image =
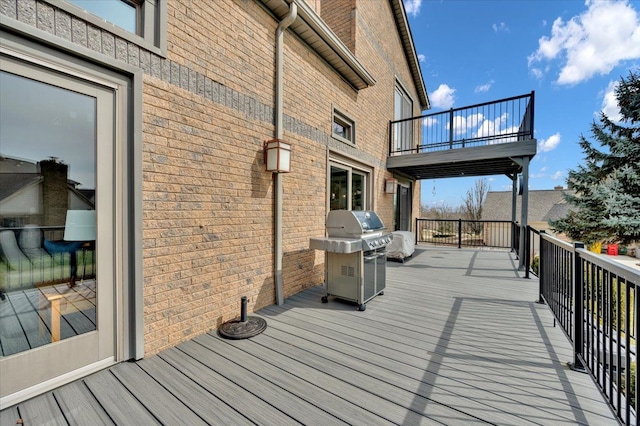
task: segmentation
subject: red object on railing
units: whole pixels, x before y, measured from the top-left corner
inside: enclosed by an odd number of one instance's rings
[[[616,244],[609,244],[607,247],[607,253],[608,255],[617,256],[618,254],[618,245]]]

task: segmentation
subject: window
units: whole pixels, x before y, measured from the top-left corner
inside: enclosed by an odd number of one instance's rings
[[[67,0],[79,7],[116,25],[132,33],[140,35],[140,29],[138,24],[139,12],[139,5],[135,2],[123,0],[103,0],[99,1],[91,0]]]
[[[166,55],[167,39],[167,6],[165,0],[67,0],[55,2],[55,6],[102,29],[149,50],[162,55]]]
[[[353,120],[349,118],[335,109],[333,111],[332,129],[332,133],[333,137],[337,139],[351,144],[355,144],[355,124]]]
[[[349,165],[332,162],[330,167],[329,190],[329,206],[330,210],[336,210],[340,209],[351,210],[364,210],[368,209],[368,183],[370,172],[364,170],[360,170]]]
[[[395,224],[395,230],[407,231],[411,231],[411,217],[412,209],[411,184],[400,183],[394,196]]]
[[[394,140],[394,151],[402,151],[411,150],[413,147],[413,120],[403,122],[394,124],[393,134]],[[397,83],[395,90],[394,105],[394,121],[413,117],[413,102],[405,90]]]

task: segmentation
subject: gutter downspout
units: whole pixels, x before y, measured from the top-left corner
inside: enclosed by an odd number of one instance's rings
[[[285,30],[297,19],[297,6],[295,2],[291,2],[289,11],[279,24],[276,31],[275,78],[275,139],[282,139],[283,133],[283,38]],[[276,301],[279,306],[284,304],[283,285],[282,269],[283,259],[282,222],[283,211],[282,206],[282,173],[273,173],[274,185],[274,249],[275,253],[274,266],[274,273]]]

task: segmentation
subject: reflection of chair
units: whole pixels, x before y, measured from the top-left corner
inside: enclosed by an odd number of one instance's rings
[[[0,231],[0,253],[6,264],[6,273],[0,274],[0,299],[5,300],[5,292],[9,290],[8,277],[10,270],[17,271],[28,270],[31,268],[31,264],[29,260],[18,246],[14,232],[10,230]]]
[[[11,290],[30,287],[45,282],[60,282],[70,278],[70,259],[69,250],[79,250],[80,243],[67,243],[66,250],[48,251],[46,239],[43,245],[43,237],[39,228],[34,225],[28,225],[19,232],[17,238],[14,230],[6,230],[0,231],[0,252],[2,259],[0,263],[0,296]]]
[[[21,231],[19,237],[20,248],[33,264],[34,268],[40,268],[52,264],[53,260],[50,254],[43,249],[43,237],[40,228],[35,225],[26,225]]]
[[[20,249],[16,240],[15,233],[10,230],[0,231],[0,247],[2,251],[2,254],[9,267],[14,270],[21,270],[28,264],[30,268],[30,261]]]

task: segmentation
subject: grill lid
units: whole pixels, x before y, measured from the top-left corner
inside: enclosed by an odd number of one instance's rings
[[[360,237],[366,234],[384,230],[385,228],[383,223],[377,214],[373,211],[334,210],[328,212],[326,224],[327,234],[330,237]]]

